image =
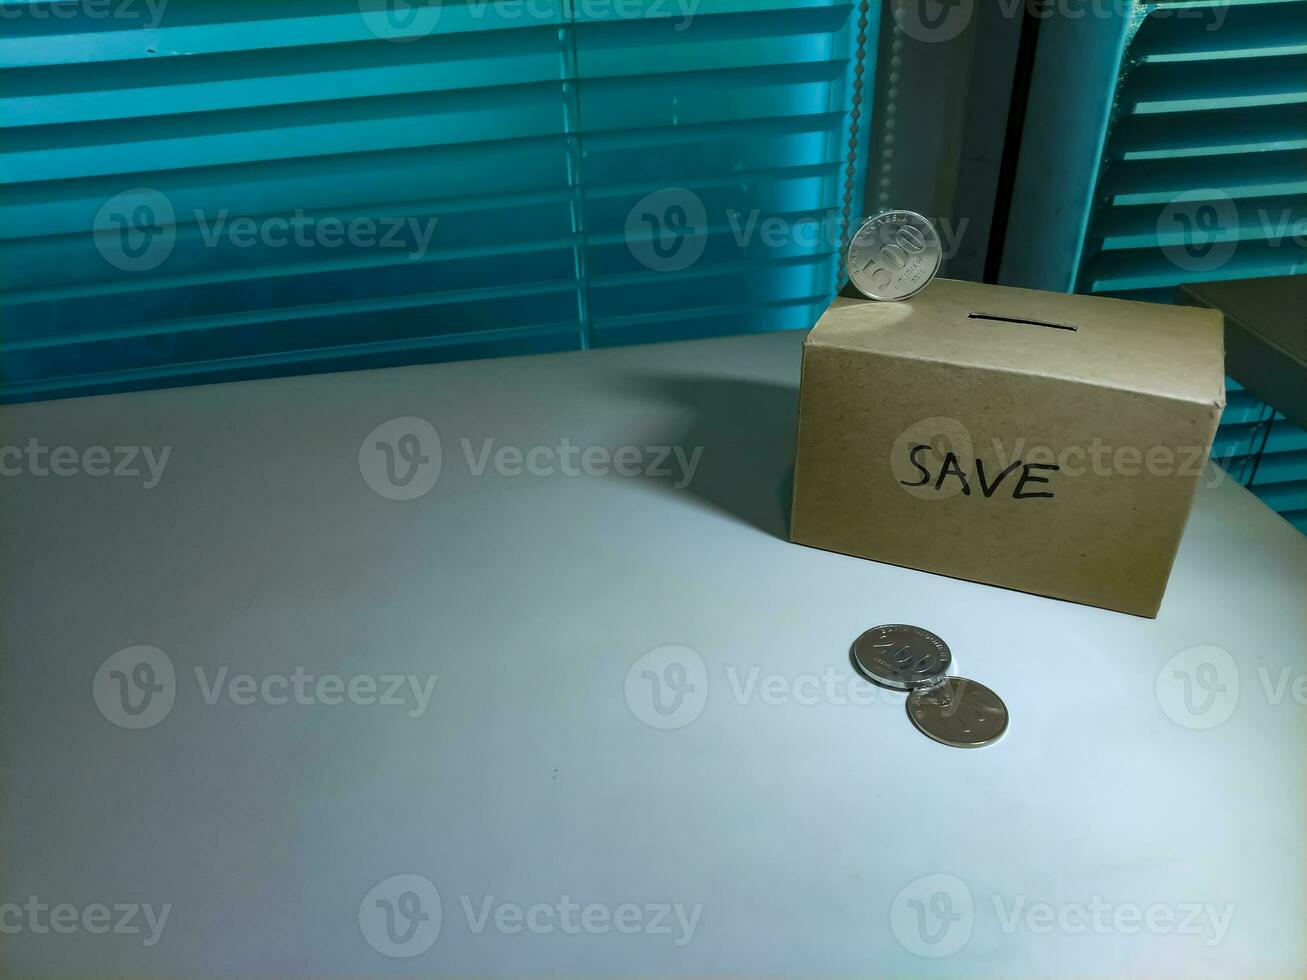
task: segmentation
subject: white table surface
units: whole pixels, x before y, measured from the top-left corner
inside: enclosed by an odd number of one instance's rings
[[[782,539],[802,334],[788,334],[192,388],[2,408],[0,446],[172,446],[162,478],[39,474],[10,454],[0,485],[0,719],[3,758],[0,971],[8,975],[691,974],[1301,976],[1307,968],[1304,832],[1307,541],[1233,481],[1200,490],[1159,619],[1142,619],[802,548]],[[918,623],[950,642],[960,672],[993,687],[1010,707],[1011,727],[999,743],[974,752],[943,747],[917,733],[898,696],[855,680],[847,656],[853,637],[880,622]],[[471,473],[460,439],[478,454],[489,437],[495,446],[704,447],[690,486],[662,476]],[[304,704],[208,700],[198,675],[291,675],[297,667],[315,676],[438,675],[429,704],[324,703],[309,685]],[[442,440],[439,481],[414,500],[387,499],[365,481],[358,450],[371,429],[394,417],[425,417]],[[95,700],[97,671],[115,652],[143,644],[164,651],[177,679],[167,715],[145,729],[122,728]],[[438,890],[440,923],[398,917],[414,936],[384,956],[383,903],[411,890],[429,916],[433,901],[418,875]],[[665,678],[667,645],[692,648],[679,714],[657,715],[646,670]],[[153,945],[144,914],[103,936],[95,904],[170,907]],[[1196,679],[1207,714],[1183,714],[1177,669]],[[72,905],[55,932],[31,902]],[[532,931],[513,917],[539,903]]]

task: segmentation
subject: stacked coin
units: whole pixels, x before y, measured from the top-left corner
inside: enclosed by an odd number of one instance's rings
[[[846,267],[850,282],[869,299],[892,302],[905,300],[921,291],[932,281],[939,269],[942,258],[941,241],[931,222],[920,214],[904,210],[891,210],[869,217],[851,239],[846,256]]]
[[[946,675],[953,659],[949,647],[940,637],[925,629],[903,624],[889,624],[868,629],[853,644],[853,657],[861,672],[880,685],[907,692],[907,712],[914,725],[925,735],[944,744],[956,747],[978,747],[990,744],[1000,738],[1007,728],[1008,716],[1005,704],[993,691],[976,681]]]

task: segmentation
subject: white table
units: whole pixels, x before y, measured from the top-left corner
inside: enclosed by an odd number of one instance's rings
[[[1066,975],[1301,975],[1307,965],[1303,815],[1307,666],[1307,541],[1232,481],[1200,492],[1159,619],[1152,621],[806,549],[782,540],[801,335],[777,335],[214,386],[9,407],[0,411],[7,476],[0,479],[3,796],[0,973],[65,975],[650,974]],[[854,679],[848,645],[862,629],[891,620],[925,625],[951,643],[959,670],[1000,692],[1012,715],[1007,736],[987,749],[962,751],[928,741],[907,721],[900,697]],[[438,482],[423,496],[395,501],[392,494],[371,429],[410,415],[434,424],[443,448]],[[617,457],[626,472],[658,462],[646,447],[704,447],[693,480],[619,472],[559,446],[637,448]],[[105,463],[89,446],[173,448],[160,476],[95,476]],[[422,711],[422,680],[380,705],[390,674],[438,677]],[[141,701],[140,655],[136,645],[156,647],[153,700]],[[500,447],[554,447],[517,476]],[[60,477],[26,454],[30,438],[59,455]],[[143,906],[121,930],[95,904]],[[473,475],[460,440],[477,456],[494,439],[486,470]],[[1177,669],[1201,684],[1186,715]],[[694,691],[663,689],[659,715],[650,676]],[[433,462],[398,492],[421,490]]]

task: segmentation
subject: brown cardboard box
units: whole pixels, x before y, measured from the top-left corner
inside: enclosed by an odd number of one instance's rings
[[[938,280],[908,303],[885,303],[837,297],[810,333],[804,347],[791,537],[796,543],[1147,616],[1155,616],[1224,403],[1221,316],[1214,311]]]
[[[1182,301],[1221,310],[1225,315],[1226,372],[1301,427],[1307,427],[1307,330],[1303,329],[1307,306],[1307,274],[1184,285],[1180,291]]]

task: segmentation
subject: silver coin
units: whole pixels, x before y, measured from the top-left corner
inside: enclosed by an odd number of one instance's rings
[[[948,646],[941,638],[927,630],[915,626],[899,624],[889,624],[871,628],[858,637],[853,646],[854,659],[861,671],[874,681],[901,690],[909,690],[921,684],[932,682],[946,674],[951,662],[951,653]]]
[[[902,301],[918,293],[931,282],[939,270],[942,258],[941,241],[931,222],[920,214],[904,210],[892,210],[870,217],[859,229],[850,242],[846,258],[849,279],[857,289],[870,299],[885,301]]]
[[[927,736],[946,745],[967,748],[991,744],[1002,736],[1008,724],[1008,713],[1004,702],[992,690],[977,682],[965,678],[949,677],[934,685],[917,688],[910,693],[907,702],[907,711],[914,725]]]

